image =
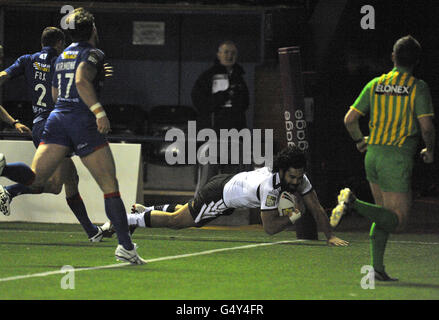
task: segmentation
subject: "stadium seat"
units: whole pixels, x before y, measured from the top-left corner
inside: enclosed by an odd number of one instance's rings
[[[196,120],[197,116],[197,111],[192,106],[172,105],[161,105],[150,108],[148,115],[147,135],[160,139],[160,138],[164,139],[167,131],[171,129],[181,129],[186,135],[188,130],[188,121]],[[147,158],[149,162],[158,164],[167,165],[165,159],[165,153],[168,146],[172,144],[172,142],[158,141],[150,143],[147,153]],[[175,152],[179,152],[179,150],[175,150]]]
[[[105,110],[110,120],[112,129],[112,134],[117,135],[123,134],[142,135],[144,134],[144,124],[146,117],[146,113],[142,106],[129,104],[125,105],[121,104],[110,104],[105,106]]]

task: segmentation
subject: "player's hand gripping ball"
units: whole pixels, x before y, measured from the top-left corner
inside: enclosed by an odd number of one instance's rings
[[[285,191],[281,193],[278,206],[278,211],[280,216],[288,216],[290,220],[293,224],[301,217],[301,212],[298,210],[297,205],[297,197],[292,194],[288,192]]]

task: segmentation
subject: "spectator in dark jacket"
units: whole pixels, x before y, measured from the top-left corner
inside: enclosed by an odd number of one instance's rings
[[[243,77],[245,72],[241,66],[236,63],[238,52],[236,45],[231,41],[224,41],[219,45],[216,59],[214,65],[200,75],[195,84],[192,91],[192,100],[199,113],[198,129],[205,128],[213,128],[214,130],[235,128],[239,130],[247,126],[245,113],[249,105],[249,91]]]

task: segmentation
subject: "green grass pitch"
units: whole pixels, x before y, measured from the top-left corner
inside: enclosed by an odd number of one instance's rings
[[[404,234],[392,235],[388,244],[385,262],[388,273],[401,280],[394,283],[375,282],[374,288],[363,289],[362,283],[371,286],[370,282],[363,279],[368,274],[360,272],[362,267],[369,264],[368,232],[336,233],[340,237],[351,242],[349,247],[328,247],[325,241],[296,241],[295,232],[285,231],[274,236],[268,236],[258,227],[220,229],[216,228],[188,229],[177,231],[165,229],[137,229],[132,238],[139,245],[138,253],[150,263],[142,266],[131,266],[117,262],[114,257],[116,239],[105,239],[100,243],[90,243],[79,225],[66,225],[23,223],[0,223],[0,300],[56,299],[107,300],[274,300],[378,300],[391,299],[434,300],[439,298],[439,275],[437,267],[439,260],[439,234]],[[60,272],[63,266],[71,266],[76,270],[72,273]]]

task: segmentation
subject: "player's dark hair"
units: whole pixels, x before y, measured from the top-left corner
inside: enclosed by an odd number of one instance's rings
[[[46,27],[43,31],[41,37],[41,42],[42,46],[47,46],[54,47],[57,43],[57,42],[61,40],[65,41],[65,36],[62,30],[58,28],[54,27]]]
[[[77,8],[67,16],[66,21],[67,25],[73,24],[73,28],[67,29],[70,36],[73,42],[85,41],[89,40],[92,34],[94,26],[94,16],[83,8]],[[74,18],[74,24],[70,21]]]
[[[296,146],[288,146],[279,152],[276,156],[273,162],[272,172],[278,172],[281,168],[284,172],[291,168],[297,169],[306,168],[306,158],[305,153]]]
[[[416,65],[419,60],[421,53],[421,46],[419,42],[414,38],[410,34],[397,40],[394,45],[393,48],[394,57],[396,65],[404,67],[412,67]]]

